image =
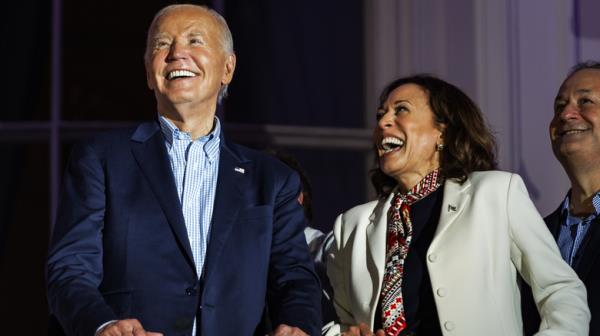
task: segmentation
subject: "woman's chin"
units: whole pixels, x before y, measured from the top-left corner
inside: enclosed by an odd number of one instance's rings
[[[380,168],[383,173],[389,177],[394,178],[392,179],[398,180],[399,177],[403,175],[404,171],[403,170],[403,166],[398,164],[396,161],[396,163],[392,163],[386,164],[380,161]]]

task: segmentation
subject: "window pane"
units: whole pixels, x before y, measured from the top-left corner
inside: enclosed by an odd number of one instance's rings
[[[225,114],[227,121],[241,123],[345,127],[362,127],[364,121],[363,64],[362,1],[350,0],[342,2],[309,0],[305,1],[237,0],[227,0],[226,13],[233,35],[238,62],[227,102]]]
[[[18,144],[0,143],[3,163],[0,167],[0,254],[0,285],[0,323],[3,327],[3,334],[19,334],[42,335],[46,334],[47,309],[44,274],[49,232],[49,176],[48,171],[49,161],[47,144],[39,142]]]
[[[4,89],[0,91],[0,100],[2,104],[0,115],[0,121],[14,121],[45,120],[49,119],[49,94],[51,14],[51,1],[43,0],[10,2],[9,8],[4,8],[1,22],[2,40],[2,51],[0,55],[0,64],[4,65],[2,69],[3,85]]]
[[[74,0],[63,0],[63,27],[63,118],[69,120],[114,120],[119,121],[152,119],[157,114],[152,92],[147,88],[143,57],[147,29],[156,11],[172,2],[152,0],[143,3],[124,1],[105,1],[85,2]]]

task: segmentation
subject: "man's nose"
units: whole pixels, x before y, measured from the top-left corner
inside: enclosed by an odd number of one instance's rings
[[[559,113],[559,118],[562,120],[568,120],[579,117],[579,110],[578,106],[574,103],[570,103],[566,105],[565,105],[563,109]]]
[[[167,58],[169,60],[174,60],[178,59],[185,58],[187,54],[187,48],[182,44],[178,42],[175,41],[171,44]]]

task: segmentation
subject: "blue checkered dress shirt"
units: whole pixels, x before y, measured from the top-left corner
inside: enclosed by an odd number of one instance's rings
[[[189,133],[180,131],[172,122],[160,115],[159,121],[164,138],[173,173],[191,248],[197,272],[201,276],[207,248],[216,190],[218,172],[220,148],[220,123],[217,117],[212,132],[193,141]],[[192,336],[196,334],[196,321],[194,320]]]
[[[560,231],[558,239],[558,245],[563,259],[572,266],[576,262],[575,257],[593,221],[600,213],[600,192],[593,197],[592,201],[595,212],[584,218],[577,217],[572,215],[569,210],[570,198],[570,194],[564,199],[561,210],[562,214],[561,218],[565,218],[563,222],[561,222]]]

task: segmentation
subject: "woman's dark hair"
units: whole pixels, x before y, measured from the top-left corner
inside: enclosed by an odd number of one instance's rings
[[[435,122],[446,127],[441,128],[444,146],[440,154],[440,171],[445,178],[455,180],[462,184],[471,172],[496,169],[496,142],[486,124],[479,108],[465,93],[455,86],[431,75],[420,74],[398,79],[385,86],[380,96],[380,107],[382,107],[392,91],[405,84],[415,84],[422,88],[428,96],[428,103],[435,116]],[[378,162],[377,148],[375,147],[376,166],[371,172],[371,180],[379,197],[387,196],[396,185],[397,181],[383,173],[380,168]]]

